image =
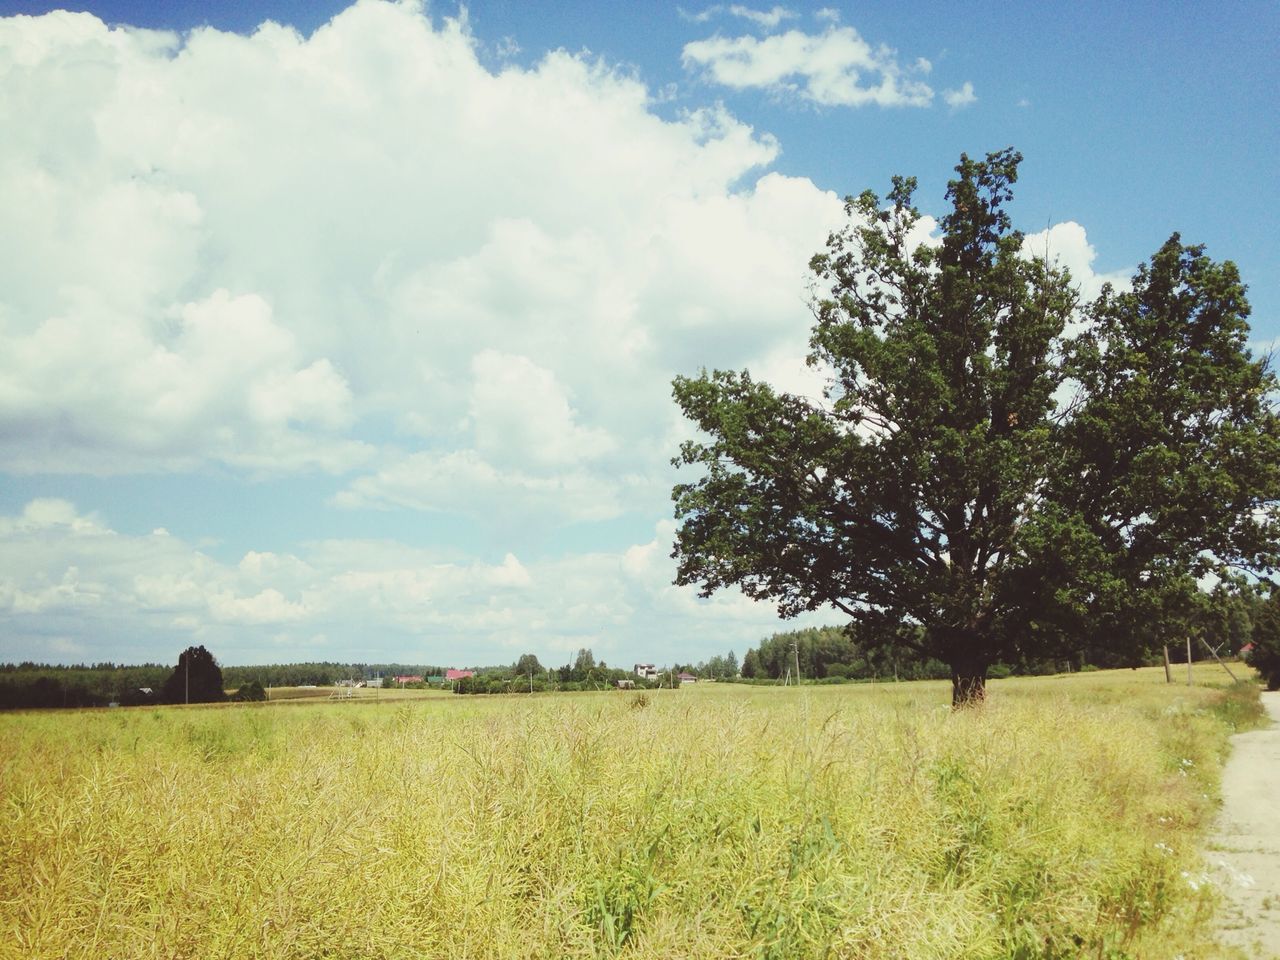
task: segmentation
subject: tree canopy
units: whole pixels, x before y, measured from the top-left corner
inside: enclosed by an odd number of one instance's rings
[[[173,672],[164,683],[161,697],[164,702],[173,704],[219,702],[226,699],[221,669],[211,653],[202,646],[193,646],[183,651]]]
[[[518,676],[527,675],[540,675],[545,672],[545,668],[541,664],[536,655],[530,653],[522,655],[515,664],[513,668],[514,674]]]
[[[677,584],[698,584],[704,597],[729,585],[775,603],[784,617],[830,605],[869,628],[867,635],[949,664],[956,704],[982,698],[989,664],[1106,645],[1110,654],[1137,656],[1194,604],[1197,579],[1277,565],[1276,502],[1280,494],[1280,430],[1272,398],[1276,378],[1246,347],[1248,303],[1234,263],[1216,263],[1174,234],[1139,271],[1128,290],[1107,289],[1085,304],[1066,270],[1028,248],[1007,212],[1021,156],[1010,148],[977,161],[963,155],[946,193],[949,208],[932,239],[914,202],[915,179],[896,177],[885,201],[870,191],[846,201],[847,223],[810,262],[817,288],[808,362],[828,378],[821,399],[777,391],[741,370],[675,378],[674,400],[704,435],[683,445],[675,464],[701,470],[699,479],[675,486]]]
[[[1253,647],[1248,656],[1248,662],[1258,670],[1267,686],[1267,690],[1280,690],[1280,591],[1273,588],[1269,600],[1259,605],[1256,610],[1251,639]]]

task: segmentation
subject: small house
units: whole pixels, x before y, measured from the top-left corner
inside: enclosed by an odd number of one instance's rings
[[[682,685],[686,684],[690,684],[698,682],[698,678],[695,676],[686,672],[682,672],[677,675],[677,678]]]
[[[446,670],[444,680],[451,682],[475,676],[475,670],[461,670],[452,668]]]
[[[634,666],[634,673],[639,677],[643,679],[655,679],[658,675],[658,671],[655,665],[650,663],[636,663]]]

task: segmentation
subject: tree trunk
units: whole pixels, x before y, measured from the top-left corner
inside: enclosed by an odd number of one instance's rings
[[[957,709],[981,705],[985,699],[985,684],[987,676],[987,664],[965,659],[953,661],[951,665],[952,693],[952,708]]]

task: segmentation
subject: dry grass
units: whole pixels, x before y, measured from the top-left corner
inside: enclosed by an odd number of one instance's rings
[[[1213,895],[1198,881],[1197,834],[1211,810],[1226,733],[1221,689],[1167,687],[1159,670],[992,683],[990,704],[981,711],[952,714],[946,685],[931,683],[778,689],[721,685],[674,691],[497,698],[424,698],[397,702],[33,714],[0,717],[0,956],[43,957],[860,957],[873,958],[1206,956],[1201,938]]]

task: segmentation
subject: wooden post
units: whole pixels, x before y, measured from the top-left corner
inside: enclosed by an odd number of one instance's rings
[[[1235,674],[1231,671],[1229,667],[1218,655],[1216,649],[1209,645],[1206,639],[1201,637],[1202,642],[1216,661],[1223,667],[1234,682],[1240,682]]]
[[[1164,668],[1166,677],[1166,682],[1169,684],[1173,683],[1168,645],[1166,643],[1163,647]]]
[[[1190,635],[1188,634],[1186,641],[1188,687],[1192,685],[1192,648]]]

